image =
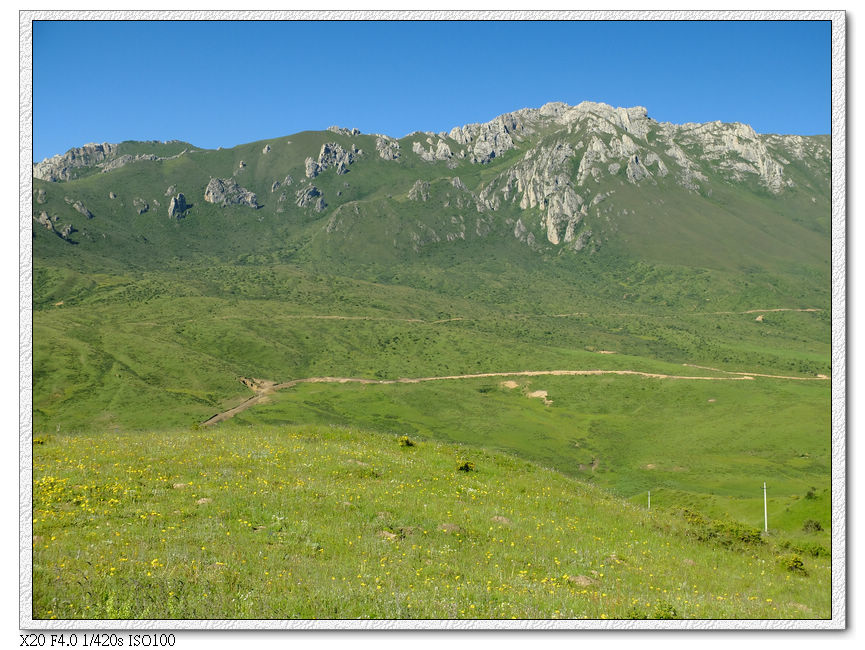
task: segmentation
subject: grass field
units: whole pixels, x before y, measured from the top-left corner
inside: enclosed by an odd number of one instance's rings
[[[265,618],[625,618],[824,618],[829,616],[829,559],[782,547],[772,535],[762,538],[755,529],[686,512],[648,511],[597,488],[516,457],[474,448],[352,429],[308,427],[250,427],[231,422],[209,431],[159,433],[52,435],[34,441],[34,619],[45,618]]]

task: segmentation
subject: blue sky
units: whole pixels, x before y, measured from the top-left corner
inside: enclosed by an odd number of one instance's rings
[[[601,101],[617,106],[645,105],[653,119],[672,122],[737,121],[751,124],[758,132],[812,134],[830,132],[831,102],[830,22],[232,22],[150,22],[60,21],[34,23],[34,161],[88,142],[181,139],[203,147],[229,146],[337,124],[400,137],[414,130],[442,131],[470,122],[486,121],[501,113],[551,102]]]

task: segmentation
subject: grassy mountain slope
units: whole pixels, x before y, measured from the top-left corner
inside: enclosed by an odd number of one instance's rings
[[[781,547],[774,539],[761,540],[753,529],[688,513],[667,514],[624,503],[595,488],[511,456],[427,441],[402,447],[395,437],[349,429],[251,428],[233,425],[205,432],[49,436],[34,447],[34,618],[514,618],[751,618],[823,618],[829,616],[828,561]]]

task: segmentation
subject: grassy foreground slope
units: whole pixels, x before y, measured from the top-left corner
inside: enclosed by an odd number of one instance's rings
[[[789,539],[829,547],[830,508],[829,412],[823,408],[830,387],[824,382],[798,382],[764,378],[753,381],[699,381],[606,375],[598,376],[551,376],[469,379],[405,385],[306,384],[272,395],[270,401],[236,415],[236,420],[250,425],[299,423],[342,424],[442,440],[508,452],[604,487],[641,505],[651,489],[654,508],[688,507],[710,516],[731,519],[763,528],[763,480],[769,484],[769,525]],[[546,403],[532,393],[544,391]]]
[[[592,486],[512,456],[431,441],[403,446],[395,436],[350,429],[295,427],[247,427],[230,422],[214,430],[163,433],[52,435],[34,440],[34,618],[594,618],[824,618],[829,616],[829,560],[796,554],[742,525],[709,521],[694,513],[669,514],[636,507]]]

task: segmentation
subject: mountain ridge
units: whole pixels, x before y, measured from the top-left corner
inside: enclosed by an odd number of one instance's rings
[[[337,126],[253,142],[227,149],[205,150],[179,140],[89,144],[34,164],[34,230],[53,234],[66,243],[116,242],[121,239],[151,240],[145,232],[160,232],[175,257],[197,244],[183,240],[241,209],[253,208],[264,222],[261,237],[270,238],[275,248],[301,250],[316,242],[327,250],[311,253],[352,260],[371,245],[382,259],[401,258],[460,241],[510,238],[540,254],[591,254],[608,247],[641,259],[672,260],[690,253],[673,245],[680,235],[697,237],[692,246],[722,250],[708,260],[724,266],[744,241],[744,252],[795,260],[801,252],[812,263],[828,259],[828,249],[816,255],[829,231],[829,186],[830,152],[828,136],[760,135],[746,124],[717,122],[674,124],[653,120],[644,107],[615,108],[604,103],[551,104],[505,113],[488,122],[457,125],[448,132],[415,132],[400,139]],[[251,245],[239,229],[223,234],[249,253],[262,249],[262,240]],[[179,193],[185,198],[183,211],[161,205],[164,198]],[[724,237],[719,225],[732,221],[739,232]],[[768,237],[783,243],[765,241],[749,252],[747,243]],[[120,189],[141,194],[116,198]],[[129,220],[130,203],[140,219]],[[650,222],[657,234],[647,233]]]

